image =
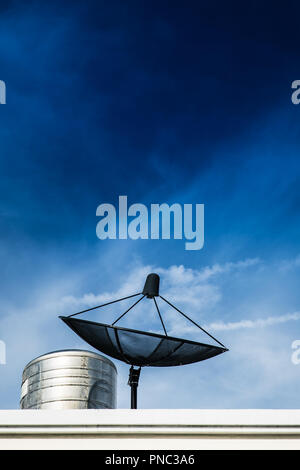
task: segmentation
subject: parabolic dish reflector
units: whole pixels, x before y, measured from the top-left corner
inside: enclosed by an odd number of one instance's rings
[[[131,365],[140,367],[147,366],[161,367],[168,366],[178,366],[198,362],[218,355],[228,350],[221,347],[163,335],[120,327],[84,320],[61,316],[60,318],[79,336],[93,347],[103,353]]]
[[[141,367],[164,367],[184,365],[199,362],[214,357],[228,350],[223,344],[170,302],[159,294],[160,277],[156,274],[152,273],[148,275],[142,292],[107,302],[101,305],[95,306],[68,316],[59,317],[80,337],[97,350],[111,357],[124,362],[130,365],[129,379],[128,384],[131,388],[131,409],[137,409],[137,390]],[[156,298],[161,299],[216,342],[219,346],[207,344],[169,336],[166,329]],[[153,300],[158,315],[165,335],[149,332],[114,326],[123,317],[144,298]],[[135,302],[110,325],[87,320],[78,319],[73,317],[83,313],[123,301],[123,300],[139,296]]]

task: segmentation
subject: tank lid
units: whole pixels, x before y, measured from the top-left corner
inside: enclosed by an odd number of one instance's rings
[[[91,357],[96,359],[101,360],[109,364],[117,371],[115,364],[109,359],[106,357],[94,352],[86,350],[72,349],[68,349],[64,350],[57,350],[47,353],[44,354],[33,359],[29,362],[28,362],[24,368],[24,370],[34,363],[42,361],[49,358],[59,357],[66,356],[80,356]]]

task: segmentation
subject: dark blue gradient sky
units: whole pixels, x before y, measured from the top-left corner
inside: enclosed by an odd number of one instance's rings
[[[3,275],[0,288],[3,322],[26,303],[29,310],[42,290],[67,277],[71,280],[60,295],[83,295],[86,291],[116,290],[110,286],[117,280],[121,281],[136,262],[168,269],[172,265],[183,265],[196,270],[217,263],[237,263],[241,260],[258,258],[267,263],[293,263],[299,254],[300,108],[291,103],[291,82],[300,78],[299,43],[300,45],[299,2],[188,1],[89,1],[2,2],[0,9],[0,77],[7,85],[7,104],[0,107],[0,257]],[[185,251],[183,241],[120,240],[100,241],[96,236],[96,207],[105,202],[116,204],[119,195],[127,195],[130,203],[205,203],[205,246],[200,252]],[[260,290],[265,280],[267,293],[272,296],[272,278],[260,276]],[[46,352],[42,342],[30,353],[38,355]],[[15,406],[4,392],[1,406]],[[289,303],[284,282],[279,282],[285,302]],[[294,298],[289,308],[299,309],[300,297]],[[297,271],[287,281],[296,288]],[[13,361],[5,367],[13,373],[17,367]],[[16,354],[13,344],[7,341],[11,357]],[[5,323],[0,337],[6,337]],[[80,272],[80,281],[73,279]],[[237,312],[232,320],[239,320]]]

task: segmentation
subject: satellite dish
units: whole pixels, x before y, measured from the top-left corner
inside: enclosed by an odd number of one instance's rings
[[[129,379],[128,383],[131,388],[131,408],[137,408],[137,390],[140,372],[142,367],[164,367],[184,365],[201,361],[218,355],[229,350],[224,345],[166,299],[159,294],[159,275],[152,273],[148,275],[142,292],[119,299],[66,316],[59,317],[79,336],[94,348],[101,352],[130,365]],[[158,297],[182,315],[218,343],[219,346],[212,345],[174,337],[168,336],[155,296]],[[115,326],[118,321],[123,317],[145,297],[153,300],[164,331],[164,335]],[[91,321],[74,318],[74,316],[136,296],[141,297],[110,325]]]

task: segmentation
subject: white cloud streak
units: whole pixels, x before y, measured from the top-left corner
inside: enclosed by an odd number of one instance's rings
[[[226,322],[228,323],[220,322],[215,322],[203,327],[209,330],[219,331],[230,330],[236,330],[248,328],[259,328],[284,323],[291,321],[295,321],[300,320],[300,312],[295,312],[293,313],[289,313],[279,316],[270,316],[266,318],[261,318],[254,320],[242,320],[238,322]]]

